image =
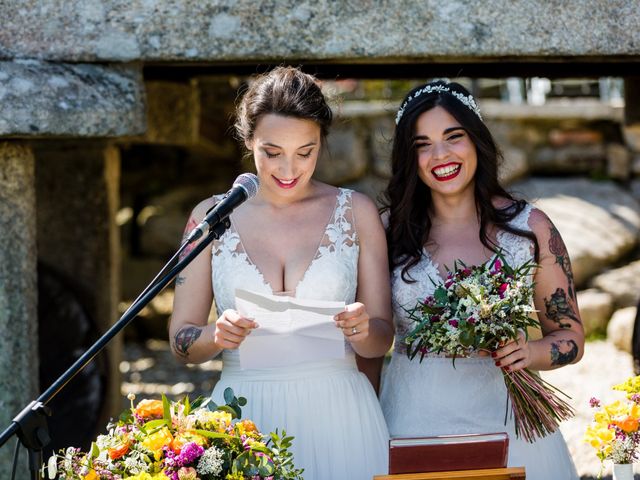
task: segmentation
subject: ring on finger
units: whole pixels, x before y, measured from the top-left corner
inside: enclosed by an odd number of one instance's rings
[[[351,335],[354,335],[358,333],[358,332],[355,326],[353,327],[352,327],[351,331]]]

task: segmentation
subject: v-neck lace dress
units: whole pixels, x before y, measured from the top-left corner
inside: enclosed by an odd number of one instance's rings
[[[221,376],[212,393],[213,400],[221,403],[224,389],[230,386],[237,395],[247,397],[248,403],[243,409],[243,416],[252,419],[263,432],[284,429],[295,438],[293,444],[294,464],[304,470],[303,477],[307,480],[369,480],[376,474],[387,474],[388,433],[377,397],[367,378],[357,370],[354,353],[347,342],[345,359],[293,364],[286,367],[241,370],[238,350],[223,350],[223,368]],[[359,248],[353,216],[351,190],[339,189],[335,209],[312,260],[294,292],[296,298],[355,302]],[[234,294],[236,287],[267,294],[275,293],[245,250],[234,224],[214,245],[212,252],[213,289],[218,313],[235,308]]]
[[[396,334],[393,356],[383,375],[380,399],[391,437],[409,437],[457,434],[507,432],[509,436],[509,466],[525,466],[527,480],[572,480],[578,478],[562,435],[559,431],[532,444],[516,438],[512,418],[505,424],[507,394],[501,372],[490,357],[457,358],[454,366],[451,358],[428,354],[422,362],[408,359],[404,339],[411,328],[412,321],[408,317],[405,308],[412,308],[418,300],[432,294],[436,284],[442,281],[437,265],[425,250],[419,262],[408,271],[416,283],[405,283],[401,276],[402,266],[397,267],[392,274],[392,297]],[[533,243],[528,239],[503,231],[498,234],[497,241],[510,265],[520,265],[533,258]],[[528,224],[531,206],[527,205],[510,224],[526,232],[531,230]]]

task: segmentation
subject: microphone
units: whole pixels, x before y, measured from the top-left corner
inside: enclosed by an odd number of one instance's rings
[[[206,216],[201,223],[190,232],[185,243],[191,243],[201,237],[208,230],[223,221],[231,214],[234,209],[247,200],[255,196],[259,187],[259,179],[255,174],[247,173],[243,173],[236,178],[232,187],[217,204],[208,211]]]

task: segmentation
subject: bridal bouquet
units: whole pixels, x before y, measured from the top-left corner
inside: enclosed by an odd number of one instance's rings
[[[272,432],[266,438],[251,420],[241,420],[241,406],[246,405],[246,398],[237,398],[229,387],[224,393],[226,405],[218,406],[208,399],[199,399],[190,404],[188,397],[178,402],[170,402],[164,395],[161,400],[142,400],[134,406],[135,395],[130,394],[131,408],[124,411],[118,421],[108,424],[106,434],[98,436],[88,452],[71,447],[50,458],[46,468],[49,479],[82,480],[226,480],[261,479],[278,480],[301,479],[302,471],[294,468],[290,449],[292,437]]]
[[[587,427],[584,438],[596,451],[597,456],[601,461],[612,460],[614,464],[631,464],[638,460],[638,448],[640,444],[640,376],[627,379],[621,384],[614,386],[613,390],[619,390],[627,392],[627,398],[623,400],[617,400],[603,406],[599,400],[595,398],[590,399],[590,406],[598,409],[594,414],[593,422]]]
[[[482,351],[493,351],[511,340],[516,340],[519,332],[526,334],[528,327],[538,327],[540,323],[529,315],[533,312],[533,283],[530,278],[537,265],[530,260],[517,268],[510,267],[499,252],[488,264],[470,267],[459,261],[455,262],[444,283],[435,285],[434,294],[418,302],[414,308],[407,311],[415,326],[406,337],[409,358],[413,359],[419,355],[421,361],[427,353],[452,356],[454,364],[456,357],[465,356]],[[544,381],[535,372],[526,369],[513,372],[502,370],[515,422],[516,435],[521,436],[530,442],[555,431],[561,421],[574,415],[571,407],[555,394],[560,391]]]

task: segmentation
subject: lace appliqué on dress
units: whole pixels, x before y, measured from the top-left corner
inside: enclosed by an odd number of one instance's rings
[[[335,208],[312,260],[295,288],[295,297],[309,299],[343,301],[348,304],[354,302],[357,288],[357,271],[359,251],[359,242],[356,231],[352,205],[352,190],[339,189],[336,198]],[[233,224],[212,246],[212,284],[218,315],[227,309],[235,309],[235,288],[241,288],[272,295],[272,289],[257,266],[253,262],[243,246],[242,239]]]

